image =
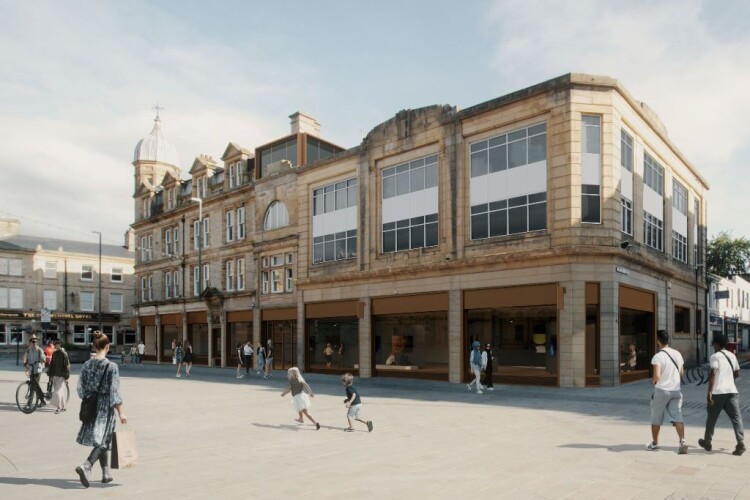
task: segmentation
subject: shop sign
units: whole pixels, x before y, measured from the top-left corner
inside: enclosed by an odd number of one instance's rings
[[[718,291],[714,291],[714,297],[716,300],[723,299],[729,299],[730,295],[730,294],[729,290],[716,290]]]
[[[710,322],[711,324],[720,325],[724,322],[721,316],[711,313],[710,316]]]

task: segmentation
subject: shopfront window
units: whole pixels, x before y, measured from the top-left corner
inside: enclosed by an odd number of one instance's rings
[[[380,376],[384,375],[411,376],[441,379],[447,379],[449,353],[448,342],[447,311],[422,313],[375,316],[374,323],[375,334],[374,341],[375,373]]]
[[[652,312],[624,308],[620,308],[620,337],[619,342],[621,382],[627,382],[647,378],[649,374],[651,359],[655,353],[654,316]]]
[[[229,342],[228,357],[236,362],[237,362],[237,344],[245,344],[248,340],[252,341],[252,331],[253,327],[251,322],[234,322],[228,323],[229,337]],[[258,346],[254,346],[255,349]]]
[[[307,362],[309,371],[323,371],[330,370],[351,371],[358,370],[359,366],[358,354],[359,350],[358,341],[358,330],[359,322],[357,318],[325,318],[308,320],[307,333]]]
[[[468,331],[467,346],[477,339],[482,345],[490,343],[496,357],[495,372],[498,378],[513,383],[522,383],[548,385],[557,385],[557,364],[558,354],[557,331],[557,312],[555,306],[542,306],[538,307],[520,307],[496,309],[480,309],[468,311]],[[468,371],[468,361],[464,363]],[[468,348],[465,354],[467,361]]]

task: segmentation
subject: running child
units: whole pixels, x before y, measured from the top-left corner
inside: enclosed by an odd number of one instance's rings
[[[320,429],[320,424],[307,412],[311,404],[308,394],[310,398],[314,396],[313,392],[301,375],[300,370],[296,367],[288,368],[288,373],[289,387],[281,395],[282,398],[290,391],[293,397],[293,405],[298,414],[298,418],[294,419],[297,423],[303,423],[303,415],[307,417],[316,427],[316,431]]]
[[[347,409],[347,418],[349,426],[344,430],[350,433],[354,431],[352,419],[367,425],[368,432],[372,432],[373,428],[373,422],[361,418],[361,400],[359,395],[353,386],[353,375],[349,373],[345,373],[341,379],[343,384],[345,385],[347,398],[345,400],[345,405]]]

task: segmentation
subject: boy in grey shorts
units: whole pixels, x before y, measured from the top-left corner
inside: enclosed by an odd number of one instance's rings
[[[346,393],[347,397],[344,401],[347,409],[347,417],[349,426],[344,430],[348,432],[353,432],[352,420],[358,421],[366,425],[368,429],[368,432],[372,432],[373,428],[372,421],[367,421],[361,418],[361,400],[358,393],[353,386],[353,375],[347,372],[341,379],[346,388]]]
[[[652,359],[654,392],[651,399],[651,420],[652,442],[647,445],[647,450],[656,451],[660,449],[658,442],[659,431],[666,414],[674,425],[680,441],[678,454],[687,454],[688,447],[684,439],[684,423],[681,409],[682,405],[681,378],[683,371],[684,361],[680,352],[668,346],[669,334],[664,330],[658,330],[657,335],[657,343],[660,349]]]

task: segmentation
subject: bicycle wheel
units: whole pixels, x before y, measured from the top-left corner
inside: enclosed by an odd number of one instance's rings
[[[26,414],[34,413],[37,405],[37,395],[29,382],[22,382],[18,387],[16,393],[16,402],[19,410]]]

